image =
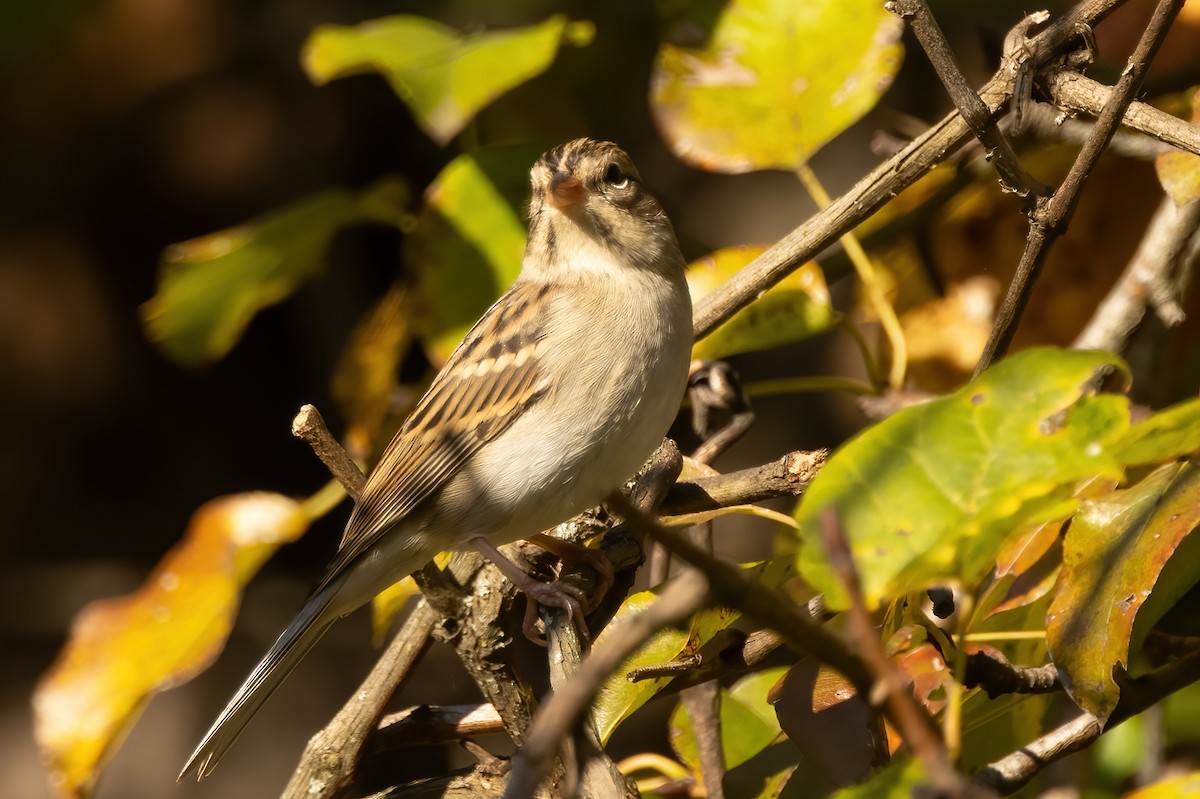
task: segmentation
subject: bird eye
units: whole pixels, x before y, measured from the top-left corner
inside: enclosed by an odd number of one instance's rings
[[[628,185],[629,181],[628,177],[623,175],[619,167],[615,162],[608,165],[604,176],[604,180],[615,188],[622,189]]]

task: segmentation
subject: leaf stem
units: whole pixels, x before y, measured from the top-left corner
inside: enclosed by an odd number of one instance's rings
[[[907,350],[902,330],[894,309],[885,296],[881,282],[869,258],[855,235],[849,231],[840,238],[866,292],[868,301],[878,317],[891,348],[891,361],[887,383],[893,388],[898,389],[903,387],[907,363]],[[825,209],[833,202],[812,169],[805,163],[796,169],[796,174],[802,184],[821,210]]]

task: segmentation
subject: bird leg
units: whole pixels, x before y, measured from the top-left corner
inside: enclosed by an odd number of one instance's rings
[[[538,604],[561,608],[568,612],[586,635],[586,626],[581,603],[586,598],[580,589],[558,580],[546,583],[531,577],[504,555],[484,537],[471,538],[472,545],[487,558],[492,561],[505,577],[527,597],[528,603],[522,629],[526,637],[537,644],[546,645],[536,630],[537,614],[536,609]]]
[[[599,600],[612,586],[615,580],[615,573],[612,563],[602,550],[591,548],[585,545],[543,533],[539,533],[524,539],[559,557],[563,565],[563,570],[570,571],[580,564],[587,564],[596,572],[598,579],[597,585],[591,592],[593,599],[588,605],[587,612],[593,611]]]

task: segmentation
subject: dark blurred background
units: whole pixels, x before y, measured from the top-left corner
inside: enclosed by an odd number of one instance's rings
[[[156,265],[164,246],[242,222],[323,187],[364,187],[382,174],[403,174],[418,193],[459,150],[430,143],[381,76],[365,75],[314,88],[298,66],[300,47],[314,26],[326,22],[349,24],[394,13],[425,14],[463,30],[530,24],[558,11],[596,22],[596,39],[588,48],[564,48],[552,69],[483,111],[469,134],[480,142],[589,135],[617,140],[628,149],[676,224],[686,257],[694,258],[725,244],[774,242],[813,210],[795,178],[782,173],[722,177],[691,170],[668,153],[652,124],[646,102],[650,66],[659,40],[700,36],[684,2],[371,2],[367,0],[9,0],[0,7],[0,501],[5,558],[0,563],[0,793],[14,798],[47,795],[31,734],[29,696],[37,676],[51,663],[74,614],[90,600],[130,592],[181,535],[195,507],[220,494],[258,489],[305,495],[328,479],[315,457],[289,434],[290,419],[302,403],[314,402],[339,429],[327,383],[353,324],[401,270],[399,233],[362,228],[339,236],[324,273],[284,303],[260,313],[232,354],[206,370],[188,370],[166,360],[144,337],[137,308],[155,292]],[[373,660],[365,615],[337,625],[207,783],[175,787],[177,769],[230,691],[292,615],[336,544],[345,511],[321,521],[302,542],[282,549],[252,584],[228,648],[215,668],[187,687],[158,696],[108,769],[99,791],[101,797],[260,796],[278,793],[307,739],[355,687]],[[776,421],[759,427],[718,465],[732,468],[766,460],[792,449],[834,444],[859,422],[852,404],[842,399],[763,399],[759,409]],[[976,83],[989,74],[1001,37],[1025,7],[998,1],[935,5]],[[832,192],[841,191],[877,161],[866,142],[889,118],[881,110],[821,152],[814,164]],[[882,106],[931,120],[948,107],[922,56],[910,47],[901,76]],[[737,364],[749,376],[843,372],[856,367],[835,362],[844,347],[824,340]],[[410,701],[470,701],[470,682],[440,654],[424,667]]]

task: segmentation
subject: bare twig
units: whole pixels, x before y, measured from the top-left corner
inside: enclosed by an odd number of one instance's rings
[[[1196,231],[1200,226],[1200,201],[1192,201],[1179,208],[1171,198],[1165,197],[1154,214],[1136,253],[1122,275],[1098,307],[1087,325],[1072,345],[1081,349],[1099,349],[1114,352],[1122,351],[1129,336],[1143,318],[1148,304],[1153,303],[1165,326],[1173,326],[1182,322],[1183,314],[1177,298],[1175,275],[1194,260],[1197,243]]]
[[[828,457],[830,451],[823,449],[811,451],[796,451],[761,466],[714,476],[679,482],[671,486],[663,502],[661,512],[665,515],[679,515],[756,502],[776,497],[800,495],[815,476]]]
[[[350,497],[356,501],[361,494],[367,478],[329,431],[319,411],[312,404],[305,404],[294,418],[292,425],[293,435],[309,444],[334,477],[341,483]]]
[[[1024,667],[1013,665],[997,650],[989,648],[967,653],[963,684],[965,688],[981,687],[991,699],[1006,694],[1033,694],[1054,693],[1063,690],[1057,667],[1053,663],[1035,667]]]
[[[692,403],[694,431],[704,440],[691,456],[697,461],[707,464],[739,440],[752,424],[755,416],[738,374],[725,361],[699,361],[693,363],[689,381],[688,394]],[[724,423],[716,424],[718,417]]]
[[[352,784],[370,731],[374,729],[387,703],[409,675],[429,644],[431,631],[440,615],[422,602],[416,607],[358,689],[327,725],[310,739],[300,760],[281,796],[285,799],[317,799],[340,796],[343,790]]]
[[[724,799],[725,756],[721,738],[720,707],[720,687],[715,679],[689,686],[682,691],[680,699],[690,719],[706,796],[712,799]]]
[[[444,706],[418,705],[384,717],[371,737],[370,746],[373,753],[385,752],[410,746],[426,746],[439,743],[447,743],[485,734],[503,732],[503,723],[496,709],[490,704]]]
[[[1062,183],[1049,200],[1040,204],[1030,215],[1030,226],[1025,248],[982,355],[976,367],[976,375],[1006,353],[1050,247],[1069,223],[1084,185],[1141,85],[1153,56],[1185,0],[1161,0],[1110,97],[1098,116],[1096,124]]]
[[[860,660],[837,638],[819,626],[807,612],[801,612],[788,600],[776,592],[758,583],[738,567],[715,558],[678,532],[666,527],[647,514],[631,506],[620,497],[612,497],[609,501],[614,508],[634,524],[665,545],[675,554],[705,574],[717,600],[731,607],[737,608],[778,631],[789,645],[801,652],[813,655],[843,674],[865,696],[870,690],[873,679]]]
[[[847,612],[847,635],[875,680],[870,694],[859,693],[873,705],[887,704],[889,716],[897,726],[901,735],[923,765],[925,775],[940,791],[952,795],[962,795],[966,780],[954,768],[946,746],[937,727],[929,713],[914,698],[901,671],[885,654],[879,635],[864,604],[859,576],[843,529],[835,511],[831,507],[822,515],[820,528],[822,541],[833,570],[851,602]]]
[[[1200,679],[1200,653],[1194,653],[1130,681],[1124,685],[1117,707],[1107,724],[1086,712],[986,767],[973,777],[976,783],[1003,794],[1012,793],[1025,785],[1045,767],[1067,755],[1090,745],[1105,731],[1142,712],[1167,696]]]
[[[707,581],[698,572],[687,572],[666,585],[662,593],[645,611],[630,618],[626,623],[611,632],[606,646],[596,649],[581,665],[575,677],[554,693],[541,709],[524,743],[513,760],[505,796],[509,799],[522,799],[533,794],[553,761],[560,743],[567,733],[578,725],[600,684],[639,646],[659,629],[683,621],[704,604],[708,591]]]
[[[984,147],[988,158],[994,165],[1005,188],[1021,197],[1031,199],[1047,194],[1049,190],[1024,169],[1008,141],[996,124],[993,115],[967,82],[943,33],[924,0],[890,0],[884,6],[907,20],[964,121]]]
[[[1064,68],[1053,68],[1039,76],[1039,83],[1057,107],[1097,116],[1111,98],[1114,88],[1099,83],[1075,71]],[[1122,126],[1138,131],[1181,150],[1200,155],[1200,127],[1140,101],[1133,101],[1127,108],[1122,119]]]
[[[574,734],[564,739],[564,749],[575,757],[563,756],[566,777],[561,794],[566,796],[603,797],[637,799],[637,789],[629,784],[614,762],[602,749],[597,730],[589,717],[579,720],[565,731]],[[551,688],[556,693],[564,690],[566,686],[579,677],[583,653],[579,632],[565,613],[543,608],[543,617],[546,621]]]
[[[875,169],[820,213],[807,220],[696,305],[693,320],[696,337],[703,337],[766,290],[872,215],[884,204],[972,138],[971,129],[956,112],[934,125],[925,133]],[[1094,25],[1127,0],[1085,0],[1048,27],[1031,41],[1035,68],[1040,68],[1061,51],[1063,46],[1077,37],[1080,26]],[[1006,69],[998,72],[979,92],[988,112],[994,115],[1007,106],[1013,95],[1013,75]]]
[[[1094,126],[1094,121],[1071,118],[1058,107],[1044,102],[1033,102],[1025,109],[1022,135],[1042,140],[1055,140],[1078,145],[1086,140]],[[1166,142],[1142,132],[1123,129],[1117,131],[1109,143],[1109,153],[1144,160],[1153,160],[1162,154],[1176,149]],[[1126,123],[1131,114],[1127,110]]]

